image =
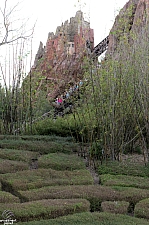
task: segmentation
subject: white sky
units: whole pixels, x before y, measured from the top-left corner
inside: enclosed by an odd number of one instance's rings
[[[37,23],[35,29],[33,47],[33,51],[38,50],[39,43],[41,40],[45,46],[49,32],[55,32],[58,25],[59,26],[65,21],[70,19],[70,17],[74,17],[77,10],[81,9],[83,11],[85,19],[90,22],[91,28],[95,29],[94,30],[94,40],[96,45],[109,34],[109,32],[112,27],[115,18],[119,11],[125,4],[129,0],[70,0],[23,0],[23,11],[25,11],[25,16],[30,17],[30,21],[34,21],[37,20]],[[13,0],[9,0],[10,2],[15,1]]]
[[[48,34],[50,31],[55,33],[57,26],[61,26],[62,22],[64,22],[75,16],[76,12],[81,9],[83,11],[85,20],[89,21],[92,29],[94,29],[94,42],[95,46],[107,36],[114,23],[115,18],[119,11],[129,0],[7,0],[8,8],[13,6],[19,2],[19,4],[14,13],[13,20],[16,20],[19,25],[23,19],[27,21],[26,25],[26,29],[28,30],[33,27],[36,21],[33,41],[32,46],[32,66],[41,40],[44,45],[46,45]],[[0,0],[0,8],[3,9],[5,0]],[[1,46],[0,57],[2,56],[2,48]],[[2,17],[0,17],[0,23],[2,23]],[[1,29],[0,32],[1,35]]]

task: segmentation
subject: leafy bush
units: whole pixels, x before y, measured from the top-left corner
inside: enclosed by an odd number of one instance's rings
[[[88,133],[96,128],[95,124],[90,119],[88,120],[88,114],[83,115],[83,117],[81,117],[82,113],[78,113],[80,112],[77,113],[72,115],[72,114],[62,118],[60,117],[59,117],[55,120],[52,119],[48,119],[42,120],[33,124],[33,134],[36,135],[54,135],[64,137],[70,136],[74,138],[75,138],[76,141],[82,140],[82,135],[84,136],[84,140],[85,142],[87,141],[88,143]],[[88,123],[87,125],[85,122],[85,120],[89,122]],[[87,117],[86,119],[84,118]]]
[[[103,149],[100,142],[97,140],[95,141],[91,144],[91,146],[89,150],[89,154],[93,157],[97,158],[95,159],[100,159],[102,156],[102,149]]]
[[[56,135],[64,137],[69,136],[71,136],[72,133],[75,132],[76,128],[74,125],[74,123],[69,124],[67,120],[68,119],[65,119],[60,117],[55,120],[51,119],[48,119],[42,120],[33,124],[33,134],[40,135]]]

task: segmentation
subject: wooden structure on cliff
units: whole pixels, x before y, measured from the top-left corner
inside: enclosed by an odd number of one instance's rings
[[[100,42],[97,46],[95,46],[91,54],[91,58],[93,58],[93,59],[100,56],[101,54],[107,50],[109,42],[109,36],[108,36]]]

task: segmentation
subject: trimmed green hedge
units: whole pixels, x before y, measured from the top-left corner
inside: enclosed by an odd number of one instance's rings
[[[120,201],[124,201],[129,202],[129,203],[134,205],[141,200],[147,198],[149,198],[149,190],[136,188],[128,187],[112,186],[114,187],[110,187],[115,191],[118,191],[119,192],[119,196],[118,200]],[[107,186],[103,186],[103,188],[105,187]]]
[[[19,195],[22,200],[26,201],[30,201],[44,199],[54,199],[58,198],[61,199],[84,198],[90,201],[91,207],[91,211],[100,211],[101,209],[101,203],[105,201],[124,201],[129,202],[130,206],[133,206],[142,199],[149,198],[149,190],[133,188],[125,187],[109,187],[105,186],[87,185],[80,185],[78,186],[74,185],[71,185],[67,186],[53,186],[40,188],[38,189],[34,189],[26,191],[18,191]]]
[[[84,199],[57,199],[53,200],[45,200],[30,202],[24,203],[4,204],[0,204],[0,216],[1,216],[4,210],[8,209],[13,212],[15,219],[20,222],[21,221],[25,221],[45,219],[50,219],[70,214],[81,212],[85,212],[90,210],[90,205],[88,201]]]
[[[28,167],[25,163],[26,166],[25,167],[23,166],[24,170],[29,169],[29,161],[30,163],[32,158],[38,159],[38,168],[51,168],[57,170],[70,170],[81,169],[85,169],[85,164],[83,160],[79,157],[78,156],[73,154],[57,153],[53,153],[42,155],[40,156],[38,152],[26,151],[22,150],[8,149],[1,149],[0,152],[0,159],[3,165],[7,162],[7,165],[9,161],[11,165],[13,162],[14,161],[23,161],[28,163]],[[5,169],[4,168],[0,166],[0,171],[2,171]],[[10,172],[12,171],[7,169],[9,168],[7,168],[6,172]],[[5,161],[1,160],[4,159],[5,159]]]
[[[116,192],[109,188],[108,187],[104,188],[100,186],[90,185],[71,185],[67,186],[63,186],[45,187],[37,189],[33,189],[28,191],[20,191],[18,192],[21,199],[25,201],[31,201],[43,199],[66,199],[81,198],[86,199],[90,202],[91,206],[91,211],[100,210],[101,206],[101,201],[104,199],[108,200],[109,199],[118,199],[118,192]]]
[[[16,135],[18,136],[14,135],[0,135],[0,140],[8,139],[9,140],[21,140],[36,141],[42,141],[47,142],[51,141],[54,142],[52,141],[59,142],[72,142],[74,141],[73,137],[69,136],[65,137],[62,137],[54,135]]]
[[[100,180],[102,185],[111,186],[117,186],[128,187],[132,187],[144,189],[149,189],[149,178],[143,177],[132,176],[122,175],[116,175],[106,174],[104,175],[100,175]]]
[[[129,206],[129,202],[123,201],[105,201],[101,203],[101,207],[103,212],[106,212],[118,214],[125,214],[125,216],[128,212]]]
[[[149,164],[146,166],[140,164],[127,161],[123,162],[113,161],[106,161],[108,162],[103,162],[103,164],[98,167],[98,171],[99,175],[106,174],[117,175],[121,174],[122,175],[134,176],[149,177]]]
[[[93,184],[93,179],[89,171],[85,169],[85,170],[64,171],[58,171],[50,169],[38,169],[36,170],[31,170],[21,171],[11,174],[5,174],[0,176],[0,180],[1,180],[3,186],[6,190],[11,192],[13,189],[14,191],[21,190],[26,190],[43,187],[45,186],[62,185],[78,185]]]
[[[145,218],[145,219],[149,219],[149,198],[145,199],[144,199],[137,203],[135,207],[134,213],[136,217]]]
[[[79,157],[75,155],[71,154],[57,153],[50,153],[52,154],[48,154],[41,156],[38,160],[39,169],[40,168],[51,168],[57,170],[72,170],[81,169],[85,169],[85,164],[83,160]]]
[[[34,152],[25,150],[24,152],[24,150],[8,149],[1,149],[0,152],[0,158],[2,159],[6,159],[10,160],[19,161],[30,162],[28,161],[32,158],[36,158],[40,155],[39,154],[38,152]]]
[[[87,212],[83,212],[85,213],[76,213],[72,215],[64,216],[59,218],[47,220],[34,221],[21,223],[22,222],[16,223],[19,225],[85,225],[83,224],[88,225],[148,225],[149,223],[147,220],[138,218],[131,217],[126,215],[122,215],[107,213],[101,212],[103,213],[99,213],[95,212],[93,213]]]
[[[4,139],[0,141],[0,147],[3,149],[10,149],[25,150],[31,151],[38,152],[41,154],[53,153],[58,152],[68,153],[72,153],[72,151],[77,151],[78,145],[77,143],[71,142],[60,141],[56,142],[52,141],[41,141],[33,140],[35,141],[27,140],[12,140]]]
[[[4,191],[0,191],[0,203],[19,203],[20,202],[19,198],[15,196],[10,193]]]
[[[0,159],[0,174],[13,173],[20,171],[27,170],[29,169],[29,167],[28,163],[23,162],[19,161],[8,160]],[[1,178],[1,174],[0,176]]]

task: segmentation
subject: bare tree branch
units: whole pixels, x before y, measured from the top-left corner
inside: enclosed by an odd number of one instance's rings
[[[0,42],[0,46],[7,44],[9,44],[16,41],[20,39],[27,39],[32,36],[34,31],[35,25],[34,23],[34,25],[32,29],[31,28],[31,33],[28,35],[25,34],[28,32],[24,32],[23,29],[25,27],[25,23],[18,28],[20,29],[15,28],[15,29],[10,26],[15,23],[14,22],[14,21],[12,22],[10,18],[14,12],[14,10],[18,7],[19,3],[17,3],[7,14],[7,4],[8,0],[5,0],[4,7],[4,9],[0,8],[0,12],[3,18],[3,27],[0,29],[2,29],[4,33],[1,41]],[[15,34],[14,36],[12,32],[15,32]],[[12,35],[11,39],[10,36],[10,35]]]

